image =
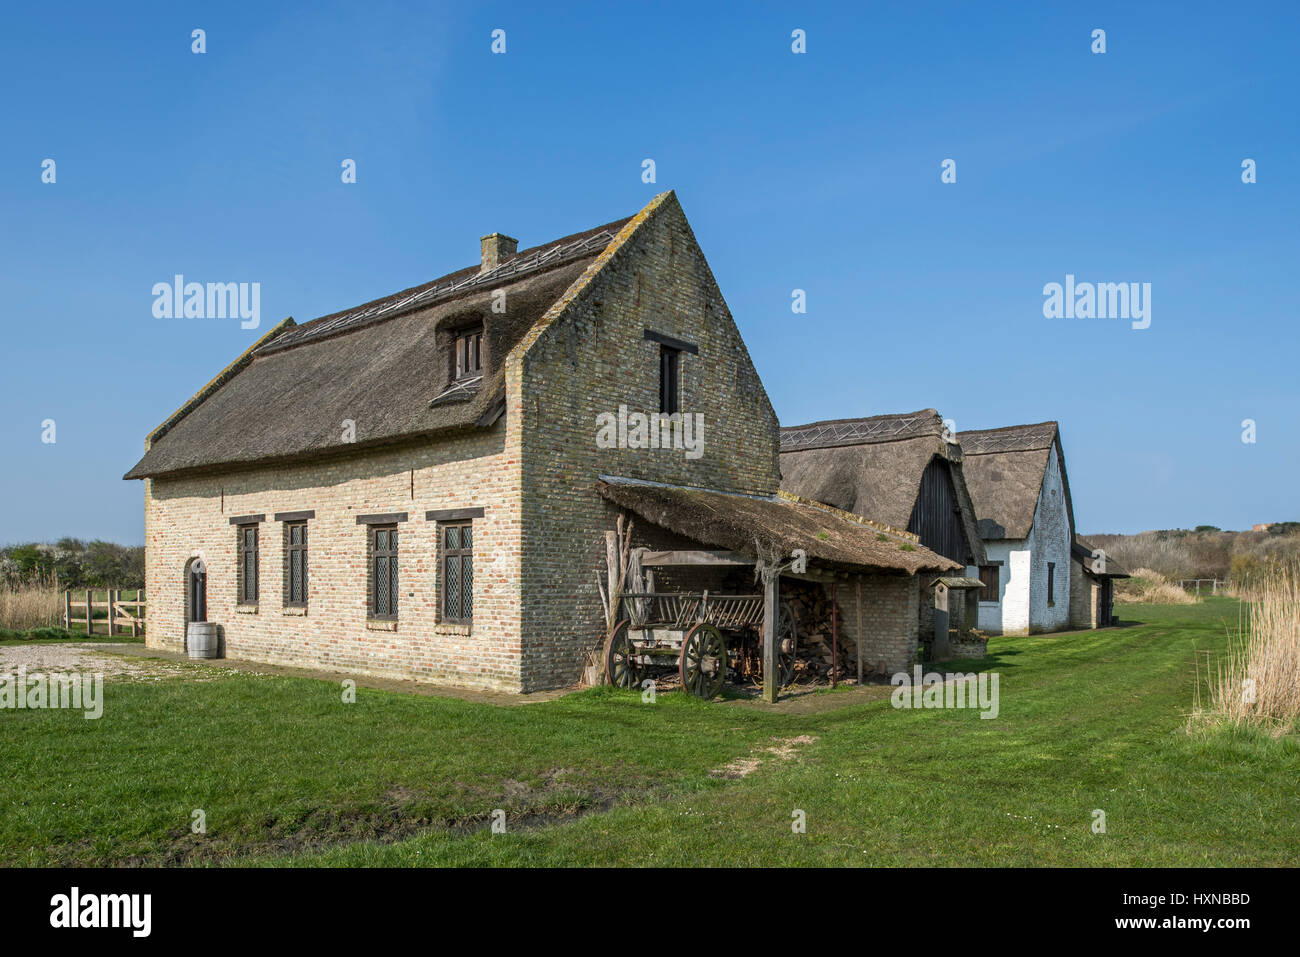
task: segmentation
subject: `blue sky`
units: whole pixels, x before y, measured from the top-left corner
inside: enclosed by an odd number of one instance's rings
[[[1296,520],[1297,280],[1300,7],[1294,4],[824,4],[467,4],[323,3],[10,4],[0,34],[0,78],[7,93],[0,142],[0,279],[5,357],[0,378],[0,543],[72,535],[142,542],[142,484],[119,478],[140,457],[144,435],[280,317],[308,320],[476,262],[479,235],[499,229],[531,245],[636,212],[656,191],[676,188],[783,423],[936,407],[963,429],[1059,419],[1081,532]],[[194,280],[261,282],[262,329],[244,331],[237,320],[157,320],[150,288],[179,272]],[[1151,283],[1151,326],[1139,331],[1122,319],[1045,319],[1042,287],[1069,274],[1081,281]],[[791,313],[794,288],[807,290],[807,314]],[[356,160],[357,183],[340,183],[340,163]],[[793,29],[806,30],[807,54],[791,53]],[[1258,183],[1241,183],[1244,158],[1256,160]],[[206,30],[207,53],[191,53],[193,29]],[[642,159],[655,159],[657,183],[641,182]],[[957,183],[939,181],[944,159],[956,161]],[[506,30],[506,54],[489,50],[495,28]],[[1106,53],[1090,52],[1095,28],[1106,30]],[[1256,420],[1256,442],[1242,443],[1242,420]],[[44,159],[56,160],[56,183],[41,182]],[[41,442],[44,420],[56,421],[56,442]]]

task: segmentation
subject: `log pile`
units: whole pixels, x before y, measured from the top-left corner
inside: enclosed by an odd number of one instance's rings
[[[794,613],[798,629],[798,660],[796,666],[796,681],[830,680],[834,657],[832,651],[832,604],[828,591],[818,584],[803,582],[782,582],[782,599],[788,603]],[[845,633],[846,613],[853,613],[852,594],[842,589],[837,601],[839,618],[838,641],[839,679],[856,677],[856,645],[853,639]],[[870,664],[863,663],[870,671]]]

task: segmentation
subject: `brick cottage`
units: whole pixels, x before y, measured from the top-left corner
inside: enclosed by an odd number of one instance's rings
[[[225,654],[247,660],[520,692],[571,685],[606,630],[595,574],[605,557],[604,534],[621,510],[648,512],[646,482],[660,491],[699,490],[754,505],[774,548],[804,543],[823,568],[888,575],[895,627],[880,629],[890,666],[907,666],[916,648],[917,570],[950,571],[956,564],[915,544],[915,537],[779,496],[779,424],[743,341],[675,195],[668,191],[632,217],[522,251],[501,233],[482,237],[480,263],[426,284],[299,326],[290,318],[270,331],[149,435],[144,457],[125,477],[144,480],[149,647],[183,649],[189,621],[216,622]],[[684,445],[672,435],[647,443],[638,414],[678,414],[695,427]],[[836,524],[836,548],[826,546],[825,523]],[[692,531],[659,529],[663,542]],[[782,537],[795,527],[809,540]]]

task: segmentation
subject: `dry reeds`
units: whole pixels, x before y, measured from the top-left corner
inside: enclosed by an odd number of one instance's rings
[[[1256,726],[1277,735],[1295,730],[1300,714],[1300,564],[1272,568],[1257,584],[1255,600],[1245,606],[1244,620],[1231,640],[1226,657],[1215,665],[1207,659],[1206,680],[1208,703],[1202,703],[1199,661],[1194,717],[1198,719],[1221,719],[1240,726]]]
[[[24,580],[10,583],[0,578],[0,628],[19,630],[61,625],[63,610],[62,600],[56,577],[51,574],[35,574]]]
[[[1120,579],[1117,583],[1116,599],[1128,603],[1161,604],[1187,604],[1196,603],[1199,599],[1194,595],[1168,579],[1158,571],[1146,567],[1134,569],[1130,579]]]

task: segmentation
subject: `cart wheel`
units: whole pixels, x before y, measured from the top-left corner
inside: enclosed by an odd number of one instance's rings
[[[607,640],[605,650],[606,677],[610,684],[624,688],[634,688],[639,686],[641,667],[634,657],[635,649],[629,635],[630,620],[625,619],[617,624]]]
[[[692,627],[683,641],[679,669],[684,690],[706,700],[713,698],[720,692],[726,676],[727,656],[725,641],[720,631],[711,623],[701,622]]]
[[[782,601],[779,608],[776,639],[778,674],[778,679],[781,686],[789,685],[793,679],[797,646],[797,629],[794,615],[790,605]]]

